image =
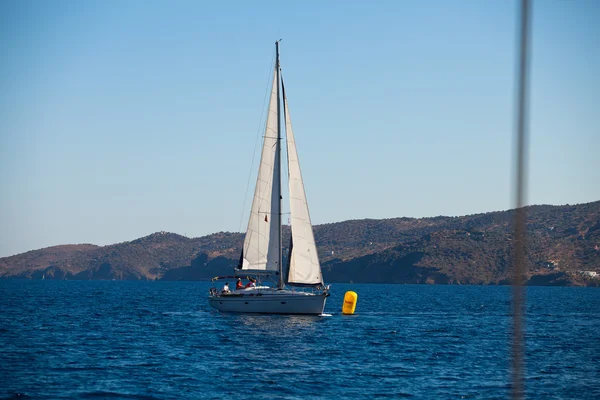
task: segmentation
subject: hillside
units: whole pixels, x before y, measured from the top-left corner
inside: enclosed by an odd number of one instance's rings
[[[502,211],[460,217],[398,218],[379,220],[354,220],[315,226],[315,235],[326,282],[374,282],[464,284],[506,284],[510,278],[512,226],[514,211]],[[230,274],[237,261],[243,239],[243,234],[222,232],[198,238],[189,238],[172,233],[161,232],[131,241],[102,247],[89,244],[55,246],[0,259],[0,278],[55,279],[203,280],[222,274]],[[527,261],[531,285],[600,285],[600,280],[585,275],[579,271],[600,271],[600,201],[577,205],[553,206],[544,205],[527,207],[528,221]],[[289,243],[289,229],[285,226],[283,243]]]

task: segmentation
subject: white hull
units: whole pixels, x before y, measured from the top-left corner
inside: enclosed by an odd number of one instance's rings
[[[319,315],[323,313],[328,293],[318,293],[318,294],[285,290],[261,289],[247,289],[245,290],[235,291],[230,294],[225,294],[211,295],[209,298],[209,304],[214,308],[222,312],[243,313],[286,314],[306,314]]]

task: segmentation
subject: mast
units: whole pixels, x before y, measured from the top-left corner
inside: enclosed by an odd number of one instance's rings
[[[281,132],[280,103],[281,105],[280,96],[280,73],[279,50],[279,44],[280,40],[276,41],[276,62],[277,84],[277,147],[275,164],[277,167],[277,177],[279,184],[279,214],[278,216],[279,232],[278,238],[279,242],[278,248],[279,252],[278,260],[279,266],[279,281],[278,288],[284,288],[284,282],[282,264],[282,228],[281,224],[282,216],[281,207],[282,203],[281,182]]]

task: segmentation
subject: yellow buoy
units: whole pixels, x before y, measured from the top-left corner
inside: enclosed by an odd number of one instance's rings
[[[354,314],[357,302],[358,294],[352,291],[349,291],[345,293],[343,305],[342,309],[342,313],[345,314],[349,315]]]

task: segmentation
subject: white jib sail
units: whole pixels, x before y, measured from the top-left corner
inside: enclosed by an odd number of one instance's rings
[[[289,178],[289,187],[291,222],[292,240],[292,251],[289,268],[288,283],[316,285],[323,283],[322,275],[313,233],[305,191],[293,132],[289,113],[289,109],[284,90],[284,100]]]
[[[256,186],[249,220],[244,243],[243,254],[242,270],[269,271],[279,271],[279,244],[280,228],[279,217],[280,211],[278,174],[280,173],[279,152],[277,141],[278,136],[277,127],[278,123],[277,70],[275,69],[270,99],[263,145]]]

